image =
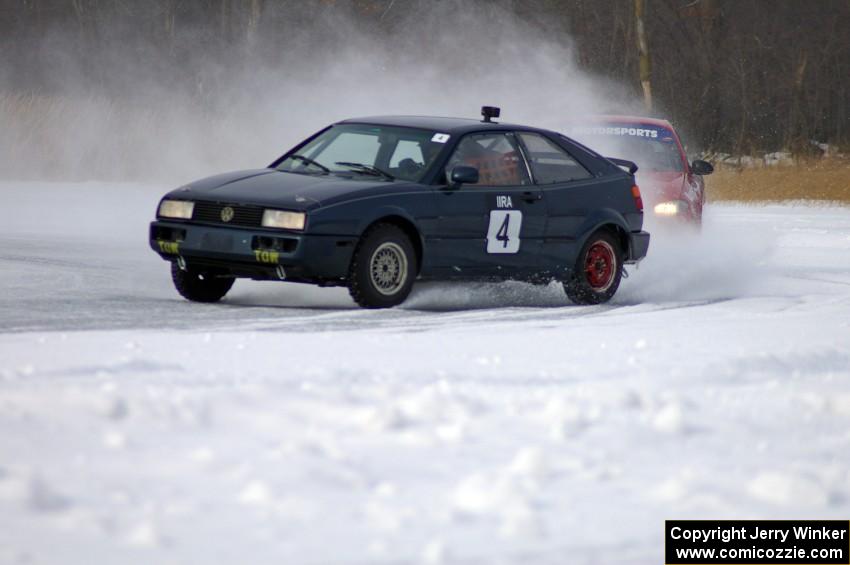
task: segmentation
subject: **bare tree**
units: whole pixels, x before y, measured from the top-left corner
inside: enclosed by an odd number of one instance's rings
[[[651,63],[644,22],[645,6],[645,0],[635,0],[634,4],[635,8],[635,15],[637,42],[639,61],[639,76],[644,98],[644,104],[647,112],[651,113],[653,108],[651,82]]]
[[[263,0],[249,0],[249,12],[247,22],[247,28],[249,36],[253,36],[256,32],[260,22],[263,8]]]

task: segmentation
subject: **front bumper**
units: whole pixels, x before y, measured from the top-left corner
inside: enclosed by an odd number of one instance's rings
[[[181,258],[190,267],[215,268],[236,276],[257,279],[281,279],[282,272],[287,280],[310,282],[327,282],[340,281],[346,278],[357,238],[352,236],[313,235],[273,230],[246,229],[167,221],[155,221],[150,224],[149,237],[149,246],[164,259],[173,262]]]
[[[684,200],[671,200],[653,204],[651,208],[651,216],[652,220],[660,225],[690,224],[698,224],[701,220],[697,207]]]
[[[647,255],[650,239],[650,233],[643,231],[639,231],[637,232],[631,232],[630,235],[629,254],[626,263],[636,263],[643,259]]]

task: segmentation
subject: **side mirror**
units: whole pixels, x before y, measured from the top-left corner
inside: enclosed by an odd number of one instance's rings
[[[457,188],[463,184],[475,184],[479,182],[479,171],[477,168],[469,166],[460,165],[453,168],[451,172],[449,185],[453,188]]]
[[[712,165],[706,161],[700,160],[694,160],[691,166],[691,170],[693,174],[700,175],[707,175],[711,174],[714,170]]]

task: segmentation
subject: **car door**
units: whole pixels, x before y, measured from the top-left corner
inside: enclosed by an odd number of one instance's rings
[[[574,259],[578,251],[577,247],[579,231],[585,220],[589,211],[595,208],[605,206],[603,191],[599,191],[599,185],[606,182],[593,174],[561,146],[542,134],[534,132],[518,132],[518,138],[522,144],[535,183],[541,190],[546,203],[547,219],[539,255],[540,267],[554,273],[562,272],[566,268],[572,268]]]
[[[490,275],[498,277],[512,277],[535,269],[545,226],[545,205],[539,188],[533,185],[523,156],[513,132],[469,133],[459,141],[446,166],[446,178],[451,179],[451,170],[458,164],[473,167],[479,170],[479,183],[453,187],[449,185],[439,187],[436,194],[439,217],[437,221],[437,238],[432,245],[437,266],[449,271],[448,275],[456,277]]]

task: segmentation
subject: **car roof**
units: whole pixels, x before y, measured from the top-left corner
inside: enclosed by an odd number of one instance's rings
[[[674,129],[672,125],[669,121],[663,119],[647,117],[623,115],[595,115],[590,118],[590,121],[613,123],[629,123],[645,125],[652,125],[661,127],[665,127],[670,129]]]
[[[485,122],[473,119],[449,117],[415,116],[393,115],[395,116],[376,116],[346,119],[336,123],[342,124],[351,123],[368,124],[390,126],[410,127],[433,130],[453,134],[460,134],[470,131],[479,131],[483,129],[492,129],[496,130],[517,129],[536,131],[549,131],[529,126],[498,122]]]

